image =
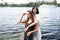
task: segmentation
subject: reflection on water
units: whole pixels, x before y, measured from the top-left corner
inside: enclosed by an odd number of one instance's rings
[[[31,10],[31,7],[14,7],[16,8],[12,7],[11,8],[9,7],[4,7],[0,8],[0,40],[18,40],[20,35],[21,30],[24,28],[24,24],[18,24],[19,18],[20,20],[20,15],[29,9]],[[43,7],[45,6],[41,6],[39,7],[40,15],[40,24],[42,35],[42,40],[49,40],[47,39],[52,40],[58,40],[59,38],[59,37],[58,33],[59,35],[58,31],[60,24],[59,26],[60,22],[60,17],[59,19],[60,15],[60,7],[56,7],[50,6],[52,7],[49,6],[45,7],[47,6]]]

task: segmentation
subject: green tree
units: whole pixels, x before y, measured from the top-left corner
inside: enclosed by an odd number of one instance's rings
[[[0,7],[3,7],[4,6],[3,3],[0,3]]]
[[[5,6],[8,6],[8,4],[9,3],[5,2]]]

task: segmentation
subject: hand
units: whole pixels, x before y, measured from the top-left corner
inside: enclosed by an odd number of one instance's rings
[[[23,30],[27,31],[28,29],[28,27]]]
[[[29,32],[28,31],[27,36],[30,36],[32,32]]]

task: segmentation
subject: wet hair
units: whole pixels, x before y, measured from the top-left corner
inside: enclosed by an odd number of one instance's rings
[[[33,16],[32,11],[28,10],[27,13],[28,11],[31,16],[32,22],[34,22],[34,14]]]
[[[37,12],[35,13],[38,14],[39,14],[39,11],[37,6],[34,6],[33,6],[32,10],[32,14],[33,12],[34,14],[33,9],[36,7]]]
[[[33,15],[32,11],[28,10],[27,13],[28,11],[31,16],[32,23],[31,24],[35,21],[34,20],[34,13]],[[31,30],[29,30],[31,27],[32,30],[31,31],[35,29],[37,27],[34,25],[32,26],[26,31],[27,33]],[[30,24],[28,24],[29,18],[27,18],[27,23],[25,25],[27,28]]]
[[[28,11],[31,16],[32,24],[34,21],[34,13],[33,15],[32,11],[28,10],[27,13]],[[27,18],[27,21],[25,27],[29,26],[28,25],[28,23],[27,23],[29,20],[29,18]]]

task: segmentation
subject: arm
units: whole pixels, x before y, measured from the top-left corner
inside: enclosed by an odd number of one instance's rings
[[[22,19],[25,14],[23,14],[20,20],[20,23],[26,23],[26,20],[22,20]]]
[[[34,22],[27,27],[27,30],[30,26],[31,27],[34,25],[38,24],[38,21],[36,19]]]
[[[32,27],[34,25],[38,24],[38,21],[36,20],[26,28],[24,30],[26,31],[30,28],[28,27]]]
[[[38,24],[36,25],[34,30],[28,32],[27,35],[28,36],[32,35],[30,34],[38,31]]]
[[[31,32],[33,33],[38,31],[38,24],[34,27],[36,28],[32,31]]]

